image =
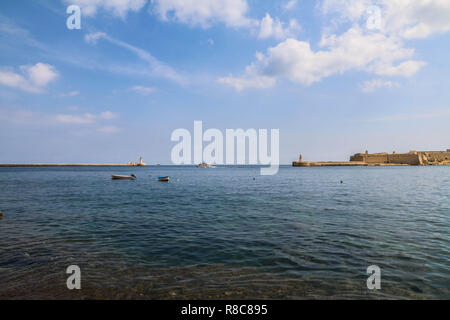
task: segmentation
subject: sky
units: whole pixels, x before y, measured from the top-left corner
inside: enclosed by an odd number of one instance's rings
[[[193,131],[194,120],[202,120],[204,129],[280,129],[280,163],[289,164],[302,154],[304,160],[348,160],[350,155],[359,152],[407,152],[411,150],[450,150],[450,0],[283,0],[279,1],[241,0],[1,0],[0,5],[0,163],[125,163],[143,157],[148,164],[171,164],[171,133],[180,127]],[[66,22],[70,15],[66,11],[71,4],[81,7],[81,29],[68,29]]]

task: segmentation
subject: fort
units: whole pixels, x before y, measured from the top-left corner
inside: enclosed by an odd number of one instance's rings
[[[350,161],[344,162],[319,162],[303,161],[301,154],[298,161],[293,162],[293,167],[310,167],[333,166],[408,166],[412,165],[416,166],[425,165],[450,165],[450,148],[445,151],[411,151],[407,153],[374,153],[370,154],[367,150],[365,153],[358,153],[350,157]]]

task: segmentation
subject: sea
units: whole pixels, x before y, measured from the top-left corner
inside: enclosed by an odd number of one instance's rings
[[[0,224],[0,299],[450,299],[450,166],[400,167],[341,167],[297,168],[282,165],[277,175],[261,176],[259,166],[221,166],[211,169],[199,169],[193,166],[149,166],[145,167],[108,167],[0,168],[0,210],[3,214]],[[81,289],[69,290],[67,267],[79,266]],[[137,176],[136,180],[111,180],[111,174],[132,174]],[[371,266],[378,267],[379,290],[367,285],[374,282]],[[170,182],[158,182],[158,176],[170,176]]]

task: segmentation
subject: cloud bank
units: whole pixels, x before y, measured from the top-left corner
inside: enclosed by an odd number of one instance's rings
[[[116,17],[125,18],[129,12],[138,12],[144,7],[148,0],[63,0],[68,5],[78,5],[81,9],[84,16],[92,17],[96,15],[100,9],[104,10],[109,13]]]
[[[351,71],[358,71],[385,77],[412,77],[426,65],[425,61],[414,59],[414,50],[406,46],[407,39],[426,37],[436,33],[450,32],[450,2],[438,0],[380,0],[375,8],[370,0],[323,0],[319,6],[321,13],[332,22],[324,28],[322,38],[318,45],[318,49],[314,51],[310,42],[289,38],[275,46],[267,49],[266,53],[257,53],[255,62],[251,63],[240,76],[229,75],[218,79],[219,83],[234,87],[237,91],[249,88],[265,88],[274,86],[279,79],[286,79],[303,86],[309,86],[331,76]],[[280,38],[286,33],[276,20],[267,15],[260,25],[271,31],[260,32],[260,36],[267,34],[278,34]],[[378,7],[380,12],[377,28],[369,28],[369,23]],[[343,26],[348,28],[339,34],[338,30]],[[385,79],[383,84],[390,83]]]
[[[45,92],[45,87],[51,82],[58,78],[59,74],[55,67],[51,65],[39,62],[34,65],[30,66],[31,65],[20,66],[20,71],[19,73],[9,70],[0,70],[0,84],[32,93],[41,93]]]

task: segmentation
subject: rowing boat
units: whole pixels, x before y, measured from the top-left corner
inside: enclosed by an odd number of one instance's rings
[[[137,177],[133,174],[132,174],[128,176],[126,175],[112,175],[112,179],[115,180],[135,180],[136,178]]]

